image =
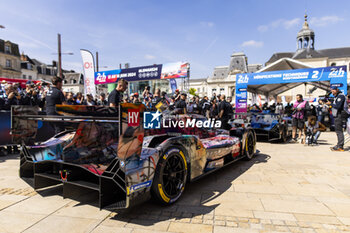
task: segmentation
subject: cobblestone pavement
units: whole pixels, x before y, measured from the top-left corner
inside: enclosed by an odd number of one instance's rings
[[[265,232],[350,232],[350,152],[332,152],[328,149],[335,140],[335,133],[324,133],[321,137],[321,145],[316,147],[309,147],[298,144],[280,144],[258,143],[258,149],[262,152],[250,161],[240,161],[187,186],[183,197],[174,205],[167,207],[160,206],[152,202],[148,202],[130,210],[111,212],[97,209],[96,196],[92,193],[72,193],[72,198],[63,199],[61,195],[62,190],[59,186],[37,193],[32,190],[27,183],[18,178],[19,159],[15,156],[9,157],[0,157],[0,232],[155,232]]]

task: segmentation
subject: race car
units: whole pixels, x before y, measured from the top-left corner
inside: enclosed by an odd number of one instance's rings
[[[292,134],[292,130],[291,119],[290,117],[286,117],[278,114],[262,112],[251,112],[248,114],[244,115],[244,118],[231,120],[229,123],[232,127],[236,129],[248,127],[254,129],[257,136],[257,140],[260,141],[282,142],[286,142],[290,138]]]
[[[128,208],[152,198],[163,204],[168,205],[177,201],[181,196],[187,184],[218,169],[243,158],[251,159],[256,152],[256,135],[253,129],[248,128],[236,131],[229,131],[217,128],[220,124],[214,119],[207,119],[202,115],[188,114],[172,115],[172,113],[158,112],[146,112],[144,104],[136,104],[124,103],[118,108],[99,106],[75,106],[57,105],[56,108],[60,116],[45,116],[37,115],[35,110],[30,110],[22,106],[14,106],[12,110],[12,133],[15,139],[20,140],[22,147],[20,158],[20,177],[24,179],[30,178],[34,179],[33,185],[36,190],[59,184],[63,185],[63,196],[68,198],[71,188],[79,187],[99,192],[99,207],[107,209]],[[69,122],[69,128],[46,141],[41,143],[33,143],[37,120],[44,121],[49,121],[53,124]]]
[[[278,141],[285,142],[291,137],[292,133],[291,120],[278,114],[270,113],[251,113],[250,127],[253,128],[256,133],[258,140],[262,139],[263,140],[274,141]]]

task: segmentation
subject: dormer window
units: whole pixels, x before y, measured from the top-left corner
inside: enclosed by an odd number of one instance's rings
[[[5,53],[11,54],[11,49],[10,45],[6,44],[8,45],[5,45]]]

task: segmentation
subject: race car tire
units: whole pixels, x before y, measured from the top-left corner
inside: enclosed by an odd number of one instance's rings
[[[165,205],[169,205],[175,202],[179,199],[182,194],[184,190],[187,178],[187,172],[188,166],[185,155],[185,151],[182,147],[178,146],[172,146],[167,148],[163,154],[160,158],[156,170],[152,186],[152,195],[154,199],[160,203]]]
[[[250,130],[246,132],[246,136],[243,149],[243,153],[245,154],[245,159],[247,160],[251,160],[253,158],[255,151],[256,142],[254,133],[252,133],[254,132]]]

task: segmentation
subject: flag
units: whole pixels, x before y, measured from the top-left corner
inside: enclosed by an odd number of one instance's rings
[[[83,62],[84,76],[84,94],[91,94],[95,99],[96,95],[96,90],[94,78],[95,69],[94,68],[94,61],[92,53],[90,51],[83,49],[80,50]]]

